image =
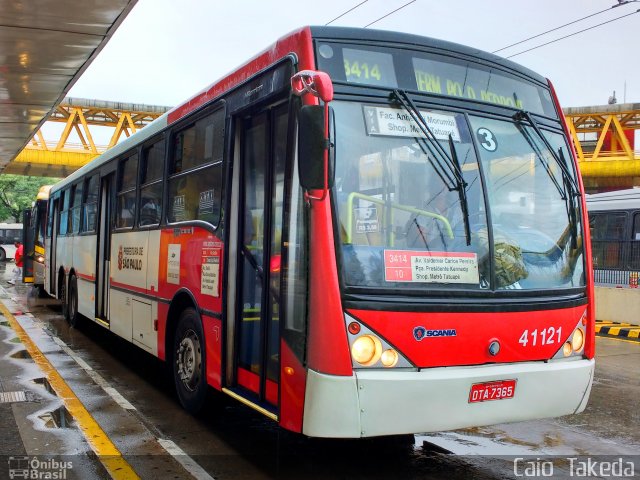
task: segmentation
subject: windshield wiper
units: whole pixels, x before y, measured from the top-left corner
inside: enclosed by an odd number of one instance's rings
[[[568,166],[564,158],[561,158],[553,149],[546,137],[540,129],[538,124],[528,111],[520,110],[512,117],[518,122],[522,122],[523,118],[527,120],[537,135],[542,141],[561,170],[565,181],[568,185],[570,193],[574,196],[580,196],[580,191],[575,180],[571,174]]]
[[[576,213],[575,198],[581,196],[580,191],[575,179],[571,174],[561,147],[559,148],[557,154],[553,149],[548,140],[530,113],[524,110],[520,110],[513,117],[515,121],[521,123],[523,119],[527,120],[538,137],[543,143],[551,155],[562,172],[563,184],[561,188],[545,160],[542,153],[534,142],[528,138],[528,132],[524,131],[524,135],[528,142],[536,152],[545,169],[560,193],[561,198],[565,201],[565,205],[569,219],[569,225],[571,229],[571,246],[573,249],[577,248],[577,218]]]
[[[423,150],[438,175],[449,190],[458,192],[464,223],[465,233],[467,245],[471,242],[468,208],[468,204],[465,187],[468,185],[464,180],[461,167],[453,141],[452,135],[449,133],[449,153],[444,149],[410,97],[405,91],[398,89],[394,89],[392,93],[401,105],[410,115],[422,133],[423,137],[416,137],[418,144]],[[442,158],[449,171],[447,171],[441,161]],[[433,162],[432,158],[437,162],[437,166]],[[425,151],[425,147],[429,152]]]
[[[469,217],[468,206],[468,202],[465,188],[467,185],[462,178],[458,186],[458,191],[459,199],[463,215],[465,234],[466,241],[468,247],[471,243],[471,239]],[[454,146],[452,135],[449,133],[449,146],[452,158],[458,171],[461,172],[461,167],[457,153]]]
[[[577,217],[575,201],[574,195],[569,194],[569,198],[567,203],[567,207],[571,232],[571,245],[572,249],[577,249],[577,238],[578,234],[577,227]],[[558,155],[563,162],[566,162],[561,146],[558,150]]]

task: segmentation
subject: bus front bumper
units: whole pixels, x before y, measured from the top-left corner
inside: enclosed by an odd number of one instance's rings
[[[310,370],[307,379],[303,429],[305,435],[317,437],[350,438],[439,431],[559,416],[581,412],[586,406],[593,378],[595,360],[576,358],[548,361],[461,367],[446,367],[426,369],[419,371],[387,370],[357,370],[351,377],[326,375]],[[513,398],[469,403],[470,389],[473,384],[501,380],[517,380]]]

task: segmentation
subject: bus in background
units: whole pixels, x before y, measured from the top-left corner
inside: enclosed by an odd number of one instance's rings
[[[586,407],[594,372],[593,280],[582,184],[559,104],[549,80],[508,60],[456,44],[408,34],[352,28],[305,27],[282,38],[254,58],[51,188],[45,236],[45,290],[62,301],[64,315],[73,326],[84,316],[168,363],[180,403],[191,413],[202,408],[208,387],[225,393],[277,422],[282,428],[316,437],[364,437],[444,430],[578,413]]]
[[[599,285],[615,287],[637,287],[640,268],[640,189],[633,188],[596,194],[586,195],[592,243],[593,266],[595,283]]]
[[[51,190],[51,185],[41,186],[31,209],[28,209],[23,212],[23,220],[24,230],[23,237],[24,249],[23,282],[29,284],[33,284],[40,294],[44,294],[44,263],[45,253],[44,246],[47,208],[50,188]]]
[[[22,242],[23,240],[23,224],[19,223],[0,223],[0,261],[13,260],[15,256],[16,248],[14,243],[17,241]]]

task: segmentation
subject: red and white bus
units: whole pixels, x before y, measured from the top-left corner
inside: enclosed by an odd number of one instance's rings
[[[73,325],[84,316],[172,365],[179,402],[190,412],[202,408],[207,388],[219,390],[263,413],[286,429],[316,437],[361,437],[434,431],[571,414],[585,409],[594,373],[593,282],[582,185],[568,133],[551,83],[540,75],[497,56],[452,43],[407,34],[351,28],[306,27],[285,36],[256,57],[51,188],[46,238],[46,290],[63,301],[65,314]]]

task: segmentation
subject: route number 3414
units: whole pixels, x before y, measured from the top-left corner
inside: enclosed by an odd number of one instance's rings
[[[530,346],[545,345],[552,345],[556,343],[561,343],[562,333],[562,328],[549,327],[547,328],[528,330],[524,330],[518,342],[524,347]]]

